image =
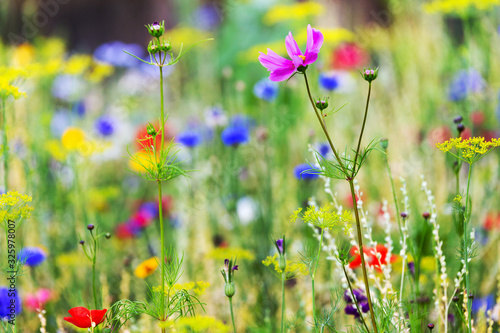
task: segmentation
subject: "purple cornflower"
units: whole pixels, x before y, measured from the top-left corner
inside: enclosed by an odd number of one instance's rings
[[[451,83],[450,83],[448,96],[451,101],[459,101],[464,99],[470,94],[479,93],[483,91],[485,87],[485,82],[480,73],[474,69],[467,70],[462,70],[456,73]]]
[[[280,239],[276,240],[276,245],[278,250],[280,254],[284,254],[284,241],[283,239]]]
[[[260,52],[259,61],[270,72],[270,80],[278,82],[286,80],[292,76],[292,74],[304,68],[308,65],[313,63],[317,60],[319,52],[324,40],[323,35],[319,30],[314,29],[309,24],[307,27],[307,44],[305,54],[301,51],[293,37],[290,31],[285,41],[286,49],[290,59],[283,58],[272,50],[267,49],[267,54]]]
[[[0,320],[9,320],[14,319],[13,315],[17,316],[22,312],[21,299],[18,290],[13,291],[7,287],[2,286],[0,289]],[[11,312],[13,309],[13,313]]]

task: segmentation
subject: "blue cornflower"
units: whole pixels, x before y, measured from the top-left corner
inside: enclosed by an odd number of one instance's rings
[[[451,101],[459,101],[465,99],[469,94],[474,93],[478,93],[482,92],[485,87],[485,84],[484,80],[479,72],[473,69],[467,70],[462,70],[456,73],[452,81],[449,86],[449,91],[448,96]]]
[[[244,126],[238,125],[232,125],[227,127],[222,131],[221,136],[222,142],[227,146],[237,146],[241,144],[245,144],[249,141],[250,135],[248,128]]]
[[[85,115],[86,111],[86,107],[84,102],[83,101],[79,101],[74,104],[72,110],[74,113],[80,117],[82,117]]]
[[[186,130],[178,135],[176,138],[178,142],[189,148],[193,148],[200,144],[202,141],[202,136],[200,132],[195,130]]]
[[[268,102],[275,100],[278,94],[278,87],[279,87],[277,83],[269,80],[268,78],[263,78],[254,85],[253,89],[253,93],[259,98]]]
[[[480,311],[482,309],[487,312],[487,311],[492,309],[495,305],[495,298],[493,294],[490,294],[486,296],[478,299],[474,299],[472,303],[472,308],[471,306],[472,313],[476,313]]]
[[[158,216],[158,203],[154,201],[150,201],[152,202],[146,202],[140,205],[138,211],[147,215],[151,217],[152,218],[157,218]]]
[[[241,114],[237,114],[233,116],[232,116],[230,120],[230,126],[237,127],[245,127],[249,130],[252,130],[256,125],[256,121],[252,117],[245,115]]]
[[[45,252],[45,251],[40,248],[36,247],[25,247],[18,252],[17,258],[19,261],[24,262],[25,265],[33,267],[36,266],[40,265],[45,260],[47,256]]]
[[[318,170],[313,168],[308,164],[303,163],[305,164],[300,164],[295,167],[294,169],[294,173],[295,177],[299,180],[311,180],[316,179],[320,176],[317,173]]]
[[[318,151],[323,158],[326,158],[328,154],[332,153],[331,152],[331,149],[328,143],[319,143],[317,146],[316,150]]]
[[[224,111],[221,107],[215,106],[216,107],[208,108],[205,112],[205,117],[206,123],[209,128],[214,128],[222,126],[224,126],[228,123],[227,117]]]
[[[76,101],[83,95],[85,86],[84,82],[79,77],[72,75],[58,75],[55,79],[52,85],[52,89],[51,90],[54,97],[67,101],[73,102]]]
[[[18,290],[11,289],[2,286],[0,289],[0,320],[7,320],[13,319],[15,318],[10,316],[14,314],[17,316],[22,312],[21,298],[20,298]]]
[[[113,123],[113,119],[109,116],[108,115],[104,115],[96,119],[94,126],[98,133],[105,137],[110,136],[114,133],[115,127]]]
[[[108,63],[114,66],[123,67],[131,67],[139,65],[140,61],[123,52],[124,50],[135,55],[140,58],[143,58],[145,54],[144,52],[144,48],[137,44],[128,44],[118,41],[113,41],[100,45],[94,52],[94,58],[100,61]]]
[[[322,88],[329,91],[333,91],[339,87],[339,77],[333,73],[324,72],[319,75],[319,83]]]

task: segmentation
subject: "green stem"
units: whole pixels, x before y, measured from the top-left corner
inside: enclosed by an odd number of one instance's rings
[[[95,309],[100,309],[98,302],[96,287],[96,266],[97,252],[98,250],[97,245],[98,247],[97,241],[94,237],[92,234],[92,236],[94,244],[94,251],[92,261],[92,277],[93,291],[94,303]]]
[[[342,266],[344,273],[346,279],[348,283],[348,286],[351,292],[351,295],[355,304],[361,320],[367,331],[368,332],[370,331],[365,321],[361,311],[359,307],[359,305],[354,293],[354,291],[350,282],[350,280],[347,274],[347,272],[344,265],[342,263]]]
[[[378,333],[371,297],[369,286],[365,260],[364,255],[363,244],[361,230],[360,220],[359,213],[357,208],[355,192],[354,187],[354,181],[351,179],[349,182],[351,193],[353,200],[355,209],[354,209],[356,221],[357,237],[358,240],[360,257],[362,262],[362,266],[363,278],[365,286],[367,298],[368,300],[371,318],[372,323],[373,327],[375,333]]]
[[[357,240],[359,245],[360,255],[362,263],[363,276],[364,280],[365,288],[368,300],[373,328],[375,333],[378,333],[375,317],[371,300],[371,296],[369,287],[363,250],[363,246],[359,213],[356,202],[356,197],[354,189],[354,179],[348,176],[346,168],[343,164],[331,140],[327,128],[319,115],[311,94],[306,74],[304,71],[305,82],[307,89],[309,99],[321,126],[333,152],[346,177],[346,180],[350,183],[351,193],[355,214],[357,230]],[[365,121],[368,108],[368,104],[371,91],[371,84],[370,82],[367,104],[365,111]],[[362,133],[361,133],[359,142],[361,142]],[[364,132],[364,124],[361,131]],[[356,156],[357,158],[358,153],[357,151]],[[359,143],[358,145],[358,151],[359,149]],[[354,175],[354,172],[351,174]],[[355,171],[354,167],[353,171]]]
[[[161,153],[163,151],[164,143],[164,126],[165,122],[164,115],[164,96],[163,77],[163,73],[162,66],[159,66],[160,74],[160,87],[161,107],[161,144],[160,149]]]
[[[161,180],[157,179],[158,187],[158,200],[159,206],[158,210],[159,212],[160,234],[161,258],[160,266],[161,268],[161,293],[162,297],[160,309],[161,309],[161,321],[165,321],[165,304],[164,300],[165,296],[165,258],[164,235],[164,228],[162,212],[162,187]]]
[[[3,144],[3,154],[4,176],[4,190],[6,194],[8,191],[8,142],[6,130],[6,108],[5,99],[2,99],[2,120]]]
[[[396,215],[401,239],[403,239],[403,233],[401,228],[400,213],[398,204],[396,191],[395,189],[394,182],[391,170],[388,161],[387,151],[385,157],[385,162],[391,185],[391,188],[393,196],[394,203],[396,211]]]
[[[284,327],[285,327],[285,286],[285,281],[286,273],[284,272],[282,272],[282,302],[281,321],[281,333],[284,333],[285,331]]]
[[[321,252],[322,244],[324,234],[324,230],[325,229],[321,228],[321,233],[318,251],[315,264],[313,271],[311,275],[312,287],[312,294],[313,314],[313,318],[315,325],[315,329],[316,327],[316,315],[315,300],[314,281],[319,262]]]
[[[472,173],[472,164],[469,164],[468,178],[467,183],[466,195],[466,199],[464,215],[464,245],[465,249],[464,252],[466,271],[465,273],[466,277],[466,287],[468,299],[467,301],[468,321],[468,332],[471,333],[472,331],[472,314],[471,310],[472,302],[471,298],[468,296],[472,294],[470,288],[469,260],[468,256],[469,246],[469,241],[468,224],[471,215],[469,211],[470,207],[469,206],[469,192]]]
[[[230,306],[231,317],[232,321],[233,329],[234,333],[236,333],[236,329],[234,317],[233,306],[232,301],[232,297],[228,297]]]
[[[356,151],[351,178],[354,178],[356,173],[355,174],[356,168],[356,164],[359,153],[363,135],[366,123],[367,116],[369,105],[370,98],[371,94],[371,82],[370,80],[369,85],[368,92],[365,109],[364,117],[360,134]]]

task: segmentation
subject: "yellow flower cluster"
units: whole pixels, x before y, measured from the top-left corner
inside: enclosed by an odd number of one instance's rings
[[[309,206],[306,211],[302,214],[302,218],[304,223],[308,223],[313,225],[319,228],[326,229],[331,229],[337,227],[345,227],[345,233],[347,234],[350,232],[351,228],[352,215],[349,211],[345,211],[341,214],[337,213],[329,204],[327,204],[317,210],[315,206]],[[301,213],[302,209],[300,208],[291,215],[292,222],[298,218]]]
[[[217,260],[223,260],[228,258],[232,258],[236,257],[239,260],[255,260],[255,255],[251,251],[247,250],[237,247],[219,247],[211,250],[207,255],[207,257]]]
[[[458,138],[453,138],[442,143],[436,144],[437,148],[444,152],[448,152],[458,158],[470,164],[474,163],[484,156],[496,147],[500,146],[500,139],[496,138],[491,139],[491,141],[485,141],[484,137],[473,137],[468,139]],[[450,153],[452,149],[456,150],[457,154]]]
[[[247,50],[243,51],[239,56],[241,61],[248,62],[257,61],[259,52],[263,52],[266,53],[268,48],[281,55],[285,56],[287,54],[284,40],[280,40],[278,41],[265,43],[256,45]],[[343,42],[348,42],[353,41],[355,36],[353,32],[343,28],[336,28],[332,29],[320,29],[324,37],[324,47],[334,47]],[[305,29],[294,36],[294,37],[299,45],[305,45],[307,40],[307,32]]]
[[[75,75],[80,75],[86,71],[90,66],[92,62],[92,57],[88,55],[77,55],[79,54],[71,56],[67,61],[66,60],[64,71],[62,71],[66,74]]]
[[[467,13],[468,10],[473,9],[477,10],[484,11],[492,9],[496,6],[500,6],[500,0],[438,0],[423,5],[424,11],[428,13],[458,14],[461,15]]]
[[[17,222],[22,219],[30,218],[31,212],[34,208],[28,205],[32,200],[32,197],[18,193],[17,191],[10,191],[0,196],[0,220],[4,221],[11,220]]]
[[[199,281],[195,282],[190,282],[179,284],[175,284],[173,287],[174,292],[176,292],[182,290],[190,291],[192,290],[195,294],[199,296],[204,294],[206,290],[210,285],[210,283],[208,282],[202,281]],[[161,287],[156,287],[159,288]]]
[[[287,259],[286,264],[285,272],[292,276],[307,275],[310,273],[307,267],[304,263],[289,261]],[[276,272],[280,274],[282,273],[282,270],[279,268],[278,253],[275,253],[274,256],[269,256],[261,262],[267,267],[273,265]]]
[[[182,317],[176,320],[175,322],[171,321],[160,322],[159,324],[161,328],[171,328],[172,332],[187,333],[222,333],[229,332],[232,330],[222,322],[212,317],[206,316],[195,316],[193,317]]]
[[[307,1],[309,2],[299,2],[292,4],[287,5],[283,4],[279,4],[275,5],[268,10],[264,17],[264,23],[270,25],[285,21],[294,20],[299,20],[309,18],[320,14],[324,11],[324,7],[320,3],[313,2]]]
[[[87,139],[84,131],[76,127],[70,127],[65,130],[60,141],[56,140],[48,140],[45,144],[45,148],[51,155],[55,159],[59,161],[64,161],[67,157],[68,153],[75,152],[82,156],[87,157],[95,153],[103,152],[110,144]]]
[[[26,76],[26,71],[19,69],[4,67],[0,67],[0,99],[5,98],[12,96],[15,100],[27,95],[23,92],[21,92],[17,86],[13,85],[13,82]]]

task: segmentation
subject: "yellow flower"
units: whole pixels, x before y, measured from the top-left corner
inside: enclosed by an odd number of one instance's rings
[[[29,64],[32,63],[35,56],[35,49],[32,45],[27,43],[23,43],[15,48],[13,52],[13,65],[21,67]]]
[[[473,137],[464,140],[464,139],[460,137],[458,138],[453,138],[442,143],[436,143],[437,148],[444,152],[447,152],[456,157],[466,162],[467,163],[472,164],[476,162],[500,145],[500,139],[496,138],[491,139],[491,141],[485,141],[485,137]],[[456,151],[456,154],[452,153],[451,150]]]
[[[206,290],[210,285],[210,283],[208,282],[202,281],[198,281],[196,282],[178,283],[173,286],[172,288],[174,292],[177,292],[183,290],[188,291],[188,292],[192,290],[197,296],[200,296],[204,294]],[[153,291],[157,292],[161,292],[161,286],[153,287]],[[167,287],[166,287],[165,286],[166,294],[168,289]]]
[[[324,7],[320,3],[309,2],[300,2],[292,4],[287,5],[279,4],[272,7],[267,12],[264,17],[264,23],[270,25],[281,22],[285,21],[306,19],[320,14],[324,11]]]
[[[144,279],[149,276],[153,274],[158,267],[159,263],[159,259],[157,257],[153,257],[151,258],[146,260],[137,266],[134,272],[134,275],[142,279]]]
[[[71,252],[69,253],[61,254],[56,258],[56,262],[58,266],[69,266],[78,267],[87,266],[91,264],[89,262],[81,252]]]
[[[74,55],[68,59],[65,66],[64,73],[72,75],[80,75],[87,70],[90,66],[92,62],[92,60],[91,56],[87,55]]]
[[[143,151],[139,151],[135,153],[134,153],[129,160],[129,166],[131,170],[137,172],[142,173],[140,172],[145,172],[150,169],[155,167],[156,163],[154,154],[151,152]]]
[[[89,73],[87,74],[86,79],[92,83],[96,83],[101,81],[105,78],[113,74],[114,70],[114,67],[108,64],[100,63],[94,63]]]
[[[61,138],[61,141],[64,148],[70,151],[75,150],[77,150],[81,146],[85,139],[85,133],[80,128],[72,127],[68,127],[70,128],[66,129]]]
[[[350,232],[351,228],[352,215],[349,211],[345,211],[341,214],[339,214],[335,211],[334,211],[330,205],[326,204],[326,205],[318,209],[314,206],[309,206],[302,216],[304,223],[309,223],[317,227],[324,229],[331,229],[337,227],[341,227],[345,226],[345,233],[347,234]]]
[[[436,264],[436,258],[432,256],[426,256],[421,259],[420,266],[421,270],[429,272],[433,272],[435,270]]]
[[[286,265],[285,272],[289,274],[287,274],[288,278],[296,277],[296,276],[309,274],[309,271],[307,267],[304,263],[291,261],[287,260]],[[272,265],[277,273],[281,274],[282,270],[279,268],[278,253],[276,253],[272,256],[269,256],[261,262],[268,267]]]
[[[13,82],[20,79],[25,78],[27,74],[25,70],[16,68],[0,67],[0,98],[6,98],[12,96],[15,100],[26,95],[24,92],[19,91],[19,88],[13,84]]]
[[[428,13],[432,13],[455,14],[462,15],[466,14],[470,10],[477,10],[484,11],[492,9],[496,6],[500,6],[500,0],[438,0],[423,5],[424,11]]]
[[[23,219],[30,218],[31,212],[34,208],[28,205],[32,200],[32,197],[25,195],[20,194],[16,191],[10,191],[0,196],[0,220],[4,221],[11,220],[19,223],[19,219]]]
[[[61,142],[58,140],[52,139],[54,140],[48,140],[45,144],[45,148],[50,154],[54,159],[61,162],[66,160],[67,155],[67,151],[62,146]]]
[[[253,260],[256,258],[252,252],[236,247],[231,248],[229,247],[221,248],[223,247],[219,247],[211,250],[207,255],[207,257],[217,260],[223,260],[228,258],[237,257],[238,260]]]
[[[66,52],[66,44],[62,39],[58,38],[48,38],[46,39],[39,39],[40,44],[37,44],[38,49],[38,53],[41,59],[44,60],[53,59],[57,59],[61,60]]]
[[[163,328],[170,327],[174,327],[176,330],[176,332],[183,333],[223,333],[231,331],[230,327],[226,325],[222,322],[212,317],[206,316],[195,316],[193,317],[181,317],[174,322],[170,321],[160,322],[159,326]]]
[[[177,27],[173,29],[165,32],[164,36],[172,42],[172,49],[179,50],[182,43],[184,48],[188,47],[191,45],[209,37],[209,35],[205,31],[198,29],[190,27]],[[205,47],[209,44],[205,43],[201,43],[199,47]]]

